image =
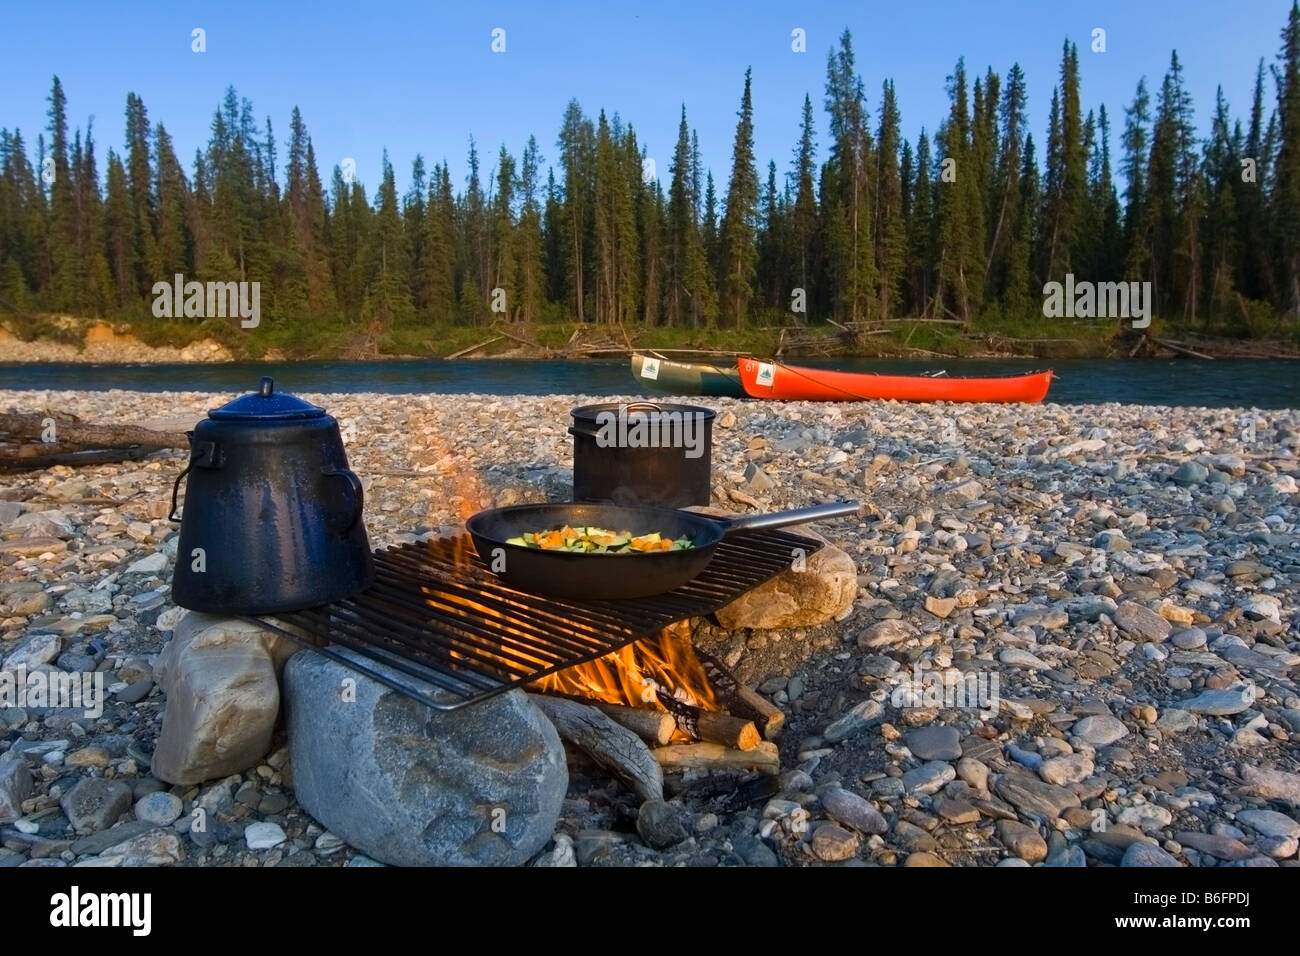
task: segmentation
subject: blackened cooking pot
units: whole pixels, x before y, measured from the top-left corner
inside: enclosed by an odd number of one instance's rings
[[[193,610],[231,614],[264,614],[296,610],[345,598],[371,584],[374,574],[371,552],[362,518],[363,490],[359,478],[350,470],[337,422],[325,410],[288,394],[275,392],[272,378],[262,378],[259,390],[214,410],[190,432],[191,459],[173,487],[172,519],[181,480],[188,477],[172,587],[173,603]]]
[[[574,437],[574,501],[610,502],[618,505],[678,508],[711,503],[711,462],[713,410],[698,406],[638,402],[629,404],[603,403],[572,408],[573,425],[569,430]]]

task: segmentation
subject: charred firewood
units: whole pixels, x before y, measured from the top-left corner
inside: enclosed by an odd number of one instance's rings
[[[779,751],[774,743],[762,740],[751,751],[742,751],[711,743],[701,743],[673,745],[652,750],[652,755],[665,770],[699,769],[714,770],[733,770],[742,769],[759,770],[771,774],[778,774],[780,769]]]
[[[637,708],[605,703],[594,703],[593,706],[622,726],[632,731],[648,743],[665,746],[671,739],[676,725],[674,718],[666,712],[644,708]]]
[[[660,702],[676,721],[678,729],[694,740],[709,742],[744,751],[753,750],[762,740],[757,729],[752,721],[725,713],[710,712],[677,700],[661,689],[656,689],[656,694]]]
[[[531,693],[528,698],[554,725],[560,737],[578,749],[629,787],[643,800],[663,799],[663,781],[661,768],[648,747],[635,733],[620,725],[595,708],[566,698]]]
[[[740,683],[725,665],[708,653],[696,647],[695,651],[712,685],[729,711],[738,716],[752,720],[761,732],[764,739],[773,740],[779,735],[786,719],[785,713],[757,692]]]

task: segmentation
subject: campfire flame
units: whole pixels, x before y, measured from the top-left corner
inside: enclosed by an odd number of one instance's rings
[[[588,698],[607,703],[663,710],[656,691],[661,690],[676,699],[706,711],[721,711],[710,682],[692,647],[685,624],[668,628],[653,637],[636,642],[601,658],[547,675],[530,685],[530,690]]]

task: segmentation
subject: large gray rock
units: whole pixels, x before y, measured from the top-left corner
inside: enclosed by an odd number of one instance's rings
[[[941,725],[930,725],[912,729],[906,732],[904,739],[908,748],[920,761],[949,761],[958,759],[962,755],[958,732],[953,728]]]
[[[866,834],[882,834],[888,831],[888,823],[882,814],[864,798],[853,792],[837,787],[833,787],[821,794],[820,800],[828,816],[840,823]]]
[[[1246,824],[1265,836],[1287,838],[1300,838],[1300,822],[1285,814],[1266,809],[1246,809],[1236,813],[1236,820]]]
[[[42,665],[52,662],[60,653],[62,646],[62,638],[56,634],[35,634],[22,641],[4,658],[3,669],[11,672],[23,668],[32,671]]]
[[[109,829],[123,813],[131,807],[132,792],[130,787],[121,781],[101,778],[84,778],[61,798],[60,805],[71,824],[78,833],[88,833]]]
[[[153,775],[172,784],[191,784],[244,771],[255,765],[268,752],[281,705],[277,674],[286,659],[299,649],[292,641],[249,622],[190,611],[177,625],[173,637],[158,657],[154,678],[167,697],[161,730],[152,762]]]
[[[1244,791],[1272,800],[1282,801],[1294,807],[1300,807],[1300,774],[1241,764],[1241,777]]]
[[[1112,617],[1118,627],[1129,637],[1137,641],[1160,642],[1167,640],[1172,629],[1171,623],[1151,609],[1132,601],[1126,601],[1119,604]]]
[[[1120,864],[1123,867],[1177,867],[1181,866],[1178,860],[1159,846],[1152,844],[1140,842],[1134,842],[1125,851]]]
[[[1181,708],[1193,714],[1221,716],[1232,715],[1245,711],[1254,704],[1253,688],[1248,687],[1233,689],[1206,690],[1194,697],[1179,703]]]
[[[1095,747],[1107,746],[1116,742],[1129,734],[1128,728],[1117,718],[1109,714],[1099,714],[1085,717],[1077,721],[1071,729],[1071,733]]]
[[[22,802],[32,796],[33,790],[32,777],[23,760],[19,759],[0,760],[0,823],[7,823],[18,819],[23,815]]]
[[[1081,806],[1078,795],[1063,787],[1047,783],[1021,769],[1013,767],[994,779],[993,791],[1004,800],[1025,813],[1037,813],[1049,820],[1055,820],[1067,809]]]
[[[305,651],[291,659],[284,672],[286,711],[295,794],[300,804],[324,827],[372,858],[393,865],[520,865],[539,852],[553,835],[569,780],[562,745],[554,728],[518,690],[449,713],[430,709],[313,651]]]
[[[857,569],[852,558],[842,550],[827,543],[814,553],[807,555],[801,563],[802,570],[790,569],[745,594],[717,612],[718,621],[725,629],[803,627],[817,625],[842,615],[851,607],[857,594]]]
[[[114,845],[95,858],[97,863],[102,866],[153,867],[180,863],[185,858],[185,848],[181,837],[172,830],[155,828]]]

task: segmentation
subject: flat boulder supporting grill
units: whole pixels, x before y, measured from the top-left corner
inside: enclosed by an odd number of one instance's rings
[[[788,569],[797,555],[814,553],[822,544],[810,537],[770,530],[738,532],[721,540],[704,572],[673,591],[651,597],[608,601],[548,598],[514,589],[488,570],[464,535],[375,551],[375,582],[368,590],[331,604],[256,620],[438,711],[453,710],[605,655],[653,635],[677,621],[712,613]],[[410,685],[330,650],[327,644],[338,644],[414,679]]]

